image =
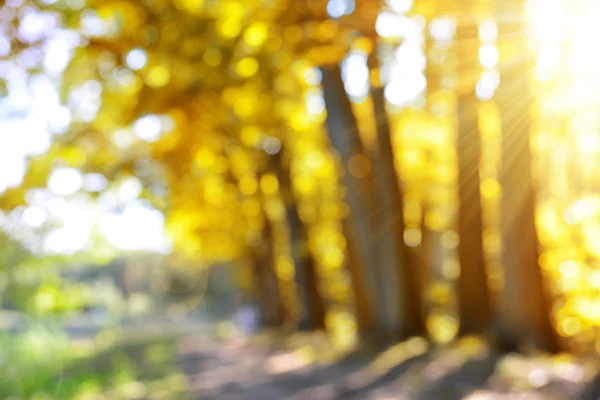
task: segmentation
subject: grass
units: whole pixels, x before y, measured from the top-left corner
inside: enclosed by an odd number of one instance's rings
[[[0,398],[14,400],[124,400],[143,399],[152,394],[152,399],[173,400],[186,400],[186,379],[177,369],[175,361],[175,346],[178,338],[169,335],[130,339],[118,336],[116,332],[107,332],[92,345],[80,346],[68,340],[64,335],[46,330],[37,329],[16,335],[0,334]]]

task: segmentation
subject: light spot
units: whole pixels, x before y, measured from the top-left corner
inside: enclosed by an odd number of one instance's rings
[[[62,134],[67,131],[71,123],[71,111],[67,107],[61,106],[52,109],[52,115],[48,115],[48,126],[51,131],[58,134]]]
[[[147,54],[145,50],[141,48],[135,48],[128,52],[126,58],[126,62],[129,68],[133,70],[139,70],[143,68],[147,64],[148,58]]]
[[[409,11],[412,7],[413,5],[413,0],[386,0],[387,4],[389,5],[391,9],[397,13],[405,13]]]
[[[108,184],[108,182],[105,176],[101,174],[97,173],[91,173],[85,175],[83,183],[83,188],[90,192],[100,192],[106,188]]]
[[[458,332],[459,324],[457,319],[455,316],[436,310],[437,311],[432,311],[426,322],[427,328],[433,340],[438,343],[448,343],[453,340]]]
[[[307,68],[305,72],[304,73],[304,79],[306,83],[312,86],[315,86],[320,84],[322,79],[322,74],[320,70],[321,69],[316,68],[312,67],[314,68]]]
[[[112,139],[116,146],[122,149],[125,149],[131,146],[134,142],[135,138],[135,134],[131,130],[127,129],[117,129],[113,134]]]
[[[124,178],[120,183],[117,190],[117,195],[120,201],[127,203],[132,201],[138,198],[142,192],[143,186],[139,179],[133,176],[129,176],[131,177]]]
[[[62,168],[56,168],[51,174],[48,180],[47,185],[50,191],[59,196],[69,196],[81,189],[83,182],[83,178],[81,172],[77,169],[60,167]]]
[[[499,59],[499,53],[497,47],[493,44],[486,44],[480,47],[479,53],[479,57],[480,63],[484,68],[494,68],[498,65]]]
[[[477,391],[467,395],[464,399],[465,400],[496,400],[499,398],[498,397],[495,393],[487,391]]]
[[[573,336],[580,332],[581,327],[581,323],[577,318],[573,317],[565,317],[561,322],[559,326],[559,333],[564,336]]]
[[[481,41],[486,42],[492,42],[496,41],[498,34],[498,29],[495,20],[485,20],[480,24],[479,29],[479,34]]]
[[[495,179],[488,178],[482,181],[480,187],[481,196],[486,199],[497,199],[501,196],[502,188],[499,182]]]
[[[442,267],[442,275],[447,279],[454,280],[459,278],[461,272],[460,267],[460,263],[456,260],[447,260],[443,262]]]
[[[270,174],[266,174],[260,178],[260,187],[262,192],[266,194],[273,194],[277,191],[279,187],[279,183],[277,179],[274,175]]]
[[[500,76],[499,72],[495,69],[489,69],[482,72],[481,78],[478,82],[476,88],[476,93],[478,98],[483,101],[491,99],[493,96],[500,83]]]
[[[174,3],[178,8],[194,13],[201,11],[204,4],[204,0],[175,0]]]
[[[50,34],[56,27],[58,23],[57,17],[49,13],[45,13],[37,11],[29,7],[20,21],[18,35],[21,40],[28,43],[32,43],[41,40]]]
[[[109,30],[108,24],[100,18],[94,10],[88,10],[84,10],[81,14],[81,26],[84,33],[90,36],[101,36],[107,34]]]
[[[447,249],[453,249],[457,247],[460,241],[458,233],[453,231],[447,231],[449,232],[444,232],[441,237],[441,241],[442,247],[446,248]]]
[[[243,78],[247,78],[253,76],[258,72],[259,66],[258,61],[254,58],[250,57],[246,57],[238,62],[236,65],[235,70],[238,75]]]
[[[407,245],[411,247],[415,247],[421,244],[422,237],[421,232],[419,229],[413,228],[409,228],[411,229],[406,229],[403,236],[404,237],[404,241]]]
[[[244,39],[249,45],[254,46],[259,46],[264,43],[268,36],[268,25],[262,22],[258,22],[252,24],[244,33]]]
[[[547,372],[539,368],[537,368],[530,371],[528,375],[528,379],[532,387],[537,388],[542,387],[546,385],[550,382],[550,378]]]
[[[389,12],[381,12],[376,21],[376,30],[379,35],[383,37],[390,37],[398,35],[398,24],[401,18]]]
[[[8,56],[11,50],[11,44],[9,40],[9,39],[2,35],[0,35],[0,57],[3,57]]]
[[[35,206],[31,206],[26,208],[23,213],[22,218],[24,223],[29,226],[33,228],[39,228],[43,223],[47,221],[47,213],[43,208]]]
[[[357,178],[364,178],[368,176],[371,171],[371,163],[370,159],[366,156],[362,154],[357,154],[352,156],[348,162],[348,169],[351,175]]]
[[[310,113],[318,115],[324,112],[326,107],[325,102],[323,98],[322,92],[319,90],[314,91],[316,92],[310,91],[307,95],[307,108]]]
[[[100,108],[101,102],[100,96],[102,92],[102,86],[97,80],[89,80],[82,85],[71,92],[69,96],[69,107],[73,112],[73,117],[79,120],[88,122],[93,120]]]
[[[479,100],[484,101],[486,101],[492,99],[494,95],[495,91],[495,90],[487,85],[483,81],[479,81],[476,85],[476,96]]]
[[[430,34],[434,39],[437,45],[447,45],[451,43],[455,32],[455,24],[454,20],[448,17],[443,17],[441,18],[437,18],[432,21],[429,26]]]
[[[21,51],[16,57],[18,66],[27,69],[37,67],[42,60],[43,56],[42,49],[38,48],[27,48]]]
[[[417,40],[409,40],[404,43],[397,48],[395,56],[397,62],[401,64],[409,63],[411,67],[414,67],[414,69],[421,71],[425,69],[427,64],[427,60],[424,53],[423,49]]]
[[[140,118],[134,122],[133,126],[133,130],[136,136],[141,139],[148,142],[153,142],[157,141],[160,137],[162,128],[161,119],[157,115],[151,114]]]
[[[369,88],[369,70],[367,66],[367,56],[361,52],[352,52],[349,56],[345,58],[342,64],[342,74],[344,82],[344,86],[349,95],[356,98],[359,98],[367,95]]]
[[[69,43],[62,38],[48,41],[45,47],[45,51],[43,63],[46,70],[52,73],[61,73],[67,66],[71,57],[71,48],[69,47]]]
[[[421,32],[421,27],[417,18],[413,18],[401,15],[396,15],[389,12],[382,12],[378,17],[376,23],[376,30],[379,35],[383,37],[401,37],[407,39],[414,39],[418,38]]]
[[[355,7],[355,0],[329,0],[327,4],[327,12],[330,17],[334,18],[338,18],[344,15],[349,15],[354,11]]]
[[[281,143],[280,140],[274,137],[268,137],[264,140],[263,144],[263,148],[265,152],[272,155],[276,154],[280,151],[281,147]]]
[[[166,133],[172,132],[175,128],[175,121],[173,117],[169,115],[160,115],[159,118],[160,118],[161,126],[163,132]]]
[[[597,153],[600,149],[600,135],[596,132],[586,132],[581,134],[577,135],[577,145],[579,150],[583,153],[589,153],[593,154]]]
[[[112,245],[120,249],[129,250],[149,250],[161,253],[166,253],[170,251],[172,245],[165,235],[164,228],[164,217],[162,213],[140,202],[127,206],[121,214],[109,213],[103,216],[99,221],[99,230],[102,232]]]
[[[427,87],[427,81],[423,73],[417,70],[405,71],[400,67],[394,69],[389,82],[384,91],[386,99],[392,104],[401,107],[409,106]]]
[[[323,258],[326,264],[331,267],[338,267],[343,264],[344,258],[344,254],[340,249],[336,248],[331,248],[325,253]]]
[[[154,88],[159,88],[165,86],[169,82],[170,78],[170,72],[166,67],[161,65],[157,65],[150,68],[146,76],[146,81],[148,85]]]
[[[48,211],[56,216],[62,224],[49,232],[44,241],[43,246],[44,251],[51,253],[70,254],[83,250],[90,240],[90,236],[93,229],[96,217],[91,200],[85,196],[74,196],[68,202],[63,198],[54,198],[49,201],[47,205]]]
[[[576,262],[572,260],[569,260],[562,262],[559,267],[560,272],[562,276],[569,279],[570,278],[576,278],[578,274],[578,266]]]
[[[249,196],[253,195],[257,191],[258,185],[257,181],[255,177],[250,175],[245,175],[239,179],[239,184],[238,182],[240,192],[244,195]],[[253,204],[252,202],[247,204]],[[253,213],[249,213],[253,215]]]

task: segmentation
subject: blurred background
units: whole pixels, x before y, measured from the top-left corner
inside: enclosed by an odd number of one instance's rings
[[[0,398],[9,400],[232,399],[597,399],[600,343],[600,57],[594,47],[600,32],[600,5],[591,0],[5,0],[0,1]]]

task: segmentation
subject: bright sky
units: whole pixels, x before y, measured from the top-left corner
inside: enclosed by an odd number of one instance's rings
[[[73,120],[88,121],[93,119],[100,105],[101,84],[90,80],[72,92],[66,105],[61,103],[58,92],[61,76],[69,61],[73,50],[81,42],[78,34],[60,28],[56,16],[31,9],[19,15],[20,22],[17,34],[22,41],[32,43],[41,39],[44,45],[23,51],[17,57],[11,57],[11,42],[2,22],[17,17],[11,7],[20,5],[19,1],[14,0],[0,7],[0,79],[7,81],[7,95],[0,98],[0,195],[9,188],[20,184],[27,167],[27,157],[42,154],[49,148],[53,136],[65,133]],[[0,219],[0,227],[15,232],[28,244],[37,243],[38,250],[50,253],[73,253],[93,246],[92,233],[97,230],[113,245],[119,249],[169,252],[170,244],[164,234],[164,216],[140,199],[141,183],[134,177],[107,187],[106,178],[99,174],[83,175],[78,169],[59,167],[54,170],[48,180],[46,189],[28,192],[27,205]],[[161,130],[161,121],[155,115],[139,119],[133,127],[134,132],[141,140],[152,141],[157,139]],[[133,53],[128,61],[134,64],[144,62],[142,54]],[[93,201],[88,192],[103,192],[97,201]],[[44,235],[39,246],[39,237],[45,225],[52,226]],[[30,69],[40,65],[42,71],[34,74]]]

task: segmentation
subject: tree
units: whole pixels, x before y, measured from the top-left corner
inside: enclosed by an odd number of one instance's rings
[[[425,331],[425,324],[423,319],[421,291],[423,286],[417,277],[417,266],[413,264],[407,247],[404,241],[404,232],[405,228],[403,206],[403,198],[395,165],[391,131],[386,110],[386,103],[383,86],[379,78],[379,67],[375,50],[370,56],[370,67],[372,79],[370,94],[373,104],[377,136],[377,149],[371,157],[373,161],[373,169],[378,197],[378,208],[376,213],[377,229],[376,237],[378,242],[389,254],[382,259],[388,263],[384,277],[384,281],[391,285],[390,292],[395,293],[398,298],[393,300],[399,305],[400,309],[398,313],[403,325],[398,328],[403,335],[420,334]]]
[[[368,198],[370,189],[365,181],[364,176],[358,177],[346,170],[348,164],[353,157],[359,162],[368,163],[368,159],[364,154],[358,135],[358,128],[342,81],[341,70],[338,65],[321,66],[323,85],[324,100],[327,110],[327,117],[326,121],[327,131],[331,143],[340,156],[341,163],[344,167],[342,177],[346,192],[345,200],[348,204],[350,210],[347,222],[347,233],[351,238],[351,242],[355,247],[350,250],[353,257],[353,263],[358,266],[358,275],[357,279],[365,282],[367,299],[357,299],[357,302],[368,304],[368,308],[372,314],[373,328],[375,332],[386,331],[385,327],[387,315],[383,306],[385,300],[379,286],[381,278],[376,266],[372,268],[371,263],[375,259],[374,249],[372,220],[369,212],[373,210]],[[369,165],[362,165],[363,168],[369,168]],[[372,332],[363,332],[363,334],[372,334]]]
[[[478,124],[478,101],[475,91],[475,81],[471,74],[463,73],[459,87],[458,102],[458,137],[457,141],[459,201],[458,224],[458,232],[460,239],[458,250],[461,268],[460,277],[458,281],[458,303],[460,322],[460,330],[462,334],[480,334],[488,332],[491,319],[491,305],[484,259],[482,213],[480,181],[481,139]],[[463,71],[474,71],[479,63],[477,52],[471,44],[472,38],[478,36],[478,24],[462,23],[457,24],[456,41],[456,54],[461,63],[459,68]]]
[[[371,90],[377,123],[377,151],[373,154],[368,154],[358,135],[358,128],[341,77],[341,72],[338,66],[323,66],[322,70],[325,103],[328,111],[327,128],[332,145],[340,155],[344,171],[344,184],[347,189],[346,200],[349,204],[348,233],[356,247],[353,251],[360,279],[365,279],[368,297],[357,301],[366,303],[373,314],[374,331],[379,340],[383,342],[396,340],[403,335],[422,332],[421,303],[418,293],[420,288],[414,275],[416,271],[409,261],[403,239],[404,229],[401,194],[394,165],[390,133],[385,112],[385,102],[382,89],[378,84]]]
[[[529,86],[530,59],[525,57],[511,60],[504,60],[500,78],[501,82],[497,95],[502,124],[502,153],[500,179],[503,192],[501,203],[502,262],[504,269],[505,281],[500,296],[500,308],[498,318],[498,338],[501,346],[512,349],[518,348],[523,341],[534,344],[550,351],[555,351],[558,347],[557,338],[550,320],[550,303],[545,292],[539,262],[538,241],[535,222],[535,190],[532,175],[530,141],[531,120],[530,114],[533,101],[533,94]],[[501,21],[499,28],[499,37],[511,37],[513,41],[504,45],[523,49],[523,54],[527,54],[527,42],[522,33],[526,31],[526,25],[520,20],[516,22],[510,21]],[[523,12],[524,2],[501,2],[497,3],[498,15],[519,14]],[[514,90],[519,87],[519,96],[515,99]]]
[[[293,191],[288,162],[283,159],[281,148],[277,155],[271,158],[270,162],[280,183],[282,199],[285,206],[285,215],[290,236],[291,251],[295,269],[295,279],[298,290],[298,297],[302,306],[301,315],[298,322],[300,329],[323,329],[325,325],[325,314],[326,306],[320,292],[315,259],[309,248],[308,228],[300,218],[297,207],[298,203]]]

